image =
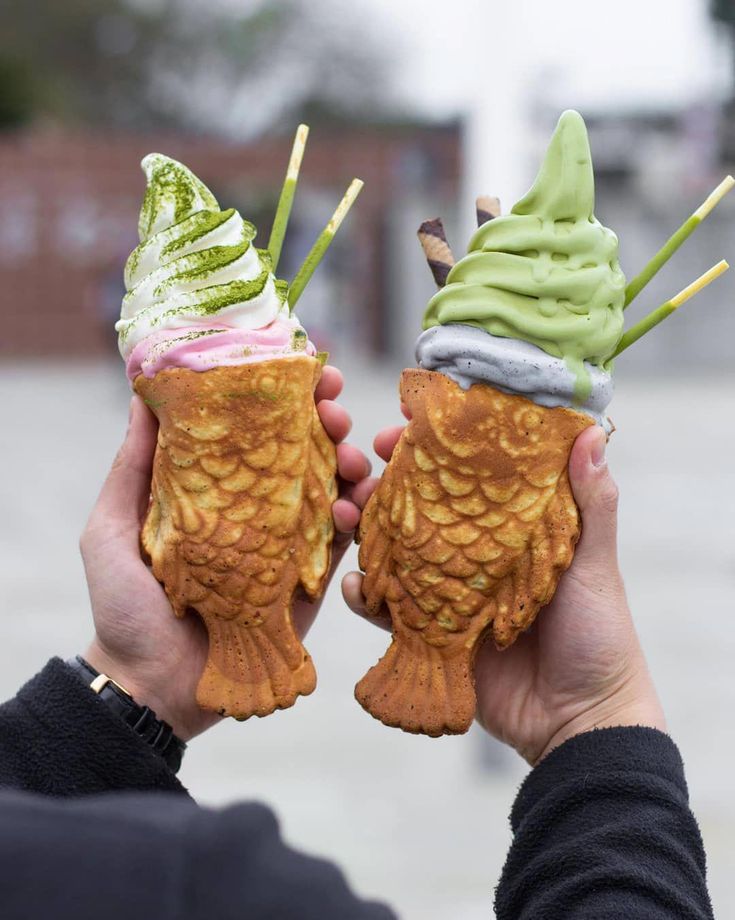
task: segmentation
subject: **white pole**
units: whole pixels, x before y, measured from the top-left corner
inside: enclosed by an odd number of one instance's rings
[[[530,86],[527,55],[522,48],[524,9],[527,5],[524,1],[491,3],[481,0],[471,4],[471,19],[473,26],[469,39],[468,58],[476,63],[469,69],[468,112],[464,143],[464,171],[459,226],[461,245],[456,246],[455,255],[460,256],[475,226],[475,197],[481,194],[495,195],[500,198],[504,214],[530,185],[529,167],[533,152],[528,145],[528,111],[531,100],[526,96]]]

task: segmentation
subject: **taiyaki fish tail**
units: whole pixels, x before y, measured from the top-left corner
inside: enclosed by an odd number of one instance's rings
[[[365,710],[386,725],[401,728],[407,732],[424,734],[435,737],[444,734],[462,734],[470,727],[475,711],[475,700],[470,652],[463,648],[435,648],[425,645],[422,636],[400,631],[394,637],[391,645],[385,655],[362,679],[355,688],[355,697]]]
[[[261,625],[253,625],[241,619],[229,621],[218,617],[203,617],[209,636],[209,656],[197,689],[197,702],[202,708],[243,719],[252,715],[261,716],[292,706],[300,695],[309,695],[316,688],[316,672],[310,656],[301,643],[294,629],[286,605],[281,605],[280,610],[273,611]]]

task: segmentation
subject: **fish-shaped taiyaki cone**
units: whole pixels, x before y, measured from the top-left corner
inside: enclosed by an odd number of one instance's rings
[[[579,433],[594,422],[590,416],[567,408],[548,408],[480,383],[464,389],[442,373],[410,368],[402,373],[400,391],[411,417],[361,518],[359,562],[365,573],[363,588],[368,612],[376,615],[385,603],[391,614],[393,641],[386,654],[356,686],[356,698],[367,711],[387,725],[434,736],[468,731],[476,710],[472,665],[480,642],[491,637],[500,649],[509,645],[532,623],[539,609],[552,598],[559,579],[570,564],[580,532],[579,514],[568,481],[567,466],[573,442]]]
[[[171,367],[148,378],[139,374],[134,386],[159,419],[158,443],[154,458],[151,505],[142,532],[143,545],[178,617],[193,609],[203,620],[209,634],[209,656],[197,690],[197,702],[203,708],[242,719],[291,706],[299,695],[311,694],[317,682],[314,667],[292,624],[291,609],[299,587],[312,600],[320,595],[327,579],[333,535],[331,508],[336,496],[336,452],[318,417],[313,395],[322,370],[317,358],[305,355],[195,371]]]

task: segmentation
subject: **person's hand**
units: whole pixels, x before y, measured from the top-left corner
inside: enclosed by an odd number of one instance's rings
[[[490,639],[478,649],[476,664],[477,719],[492,735],[512,746],[532,764],[570,737],[598,727],[642,725],[665,730],[664,716],[632,622],[617,561],[617,491],[604,458],[606,439],[601,427],[589,427],[579,436],[570,455],[569,477],[582,519],[582,534],[572,565],[561,579],[552,603],[540,611],[536,623],[509,648],[499,652]],[[391,626],[387,611],[378,618],[366,615],[359,573],[350,573],[343,579],[343,595],[352,610],[381,625]],[[375,440],[376,453],[388,461],[402,429],[392,428],[380,433]]]
[[[127,689],[138,703],[147,705],[170,724],[181,740],[189,739],[219,721],[220,716],[201,710],[195,703],[195,690],[207,656],[208,645],[207,632],[198,616],[191,614],[177,620],[162,588],[140,557],[139,535],[150,497],[151,472],[157,432],[157,420],[136,395],[131,402],[128,432],[100,494],[80,542],[87,577],[96,634],[84,656],[95,669],[105,673]],[[340,496],[332,507],[336,532],[330,577],[351,541],[361,512],[351,497],[370,470],[369,460],[356,447],[342,443],[352,424],[345,409],[333,401],[343,389],[342,374],[335,368],[326,366],[315,394],[319,414],[329,436],[336,443]],[[299,600],[294,605],[293,618],[300,635],[305,635],[315,618],[320,604]]]

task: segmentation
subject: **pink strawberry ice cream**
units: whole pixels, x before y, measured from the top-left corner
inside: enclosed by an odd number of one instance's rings
[[[131,382],[141,373],[148,378],[162,370],[172,367],[179,367],[201,372],[215,366],[243,364],[265,359],[302,354],[313,356],[318,352],[294,317],[276,319],[263,329],[249,330],[218,326],[207,327],[193,326],[172,330],[164,330],[149,336],[133,348],[126,363],[127,376]]]

